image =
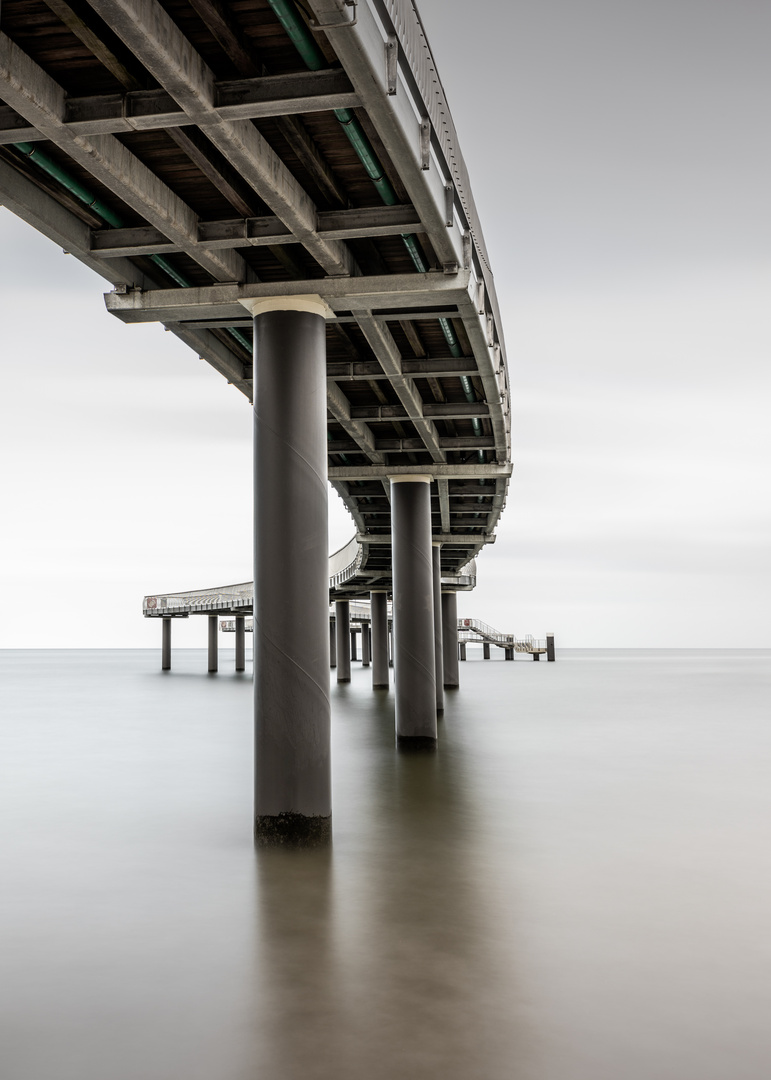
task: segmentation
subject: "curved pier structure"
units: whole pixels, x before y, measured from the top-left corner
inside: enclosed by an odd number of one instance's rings
[[[329,834],[329,699],[321,688],[329,663],[325,483],[330,478],[357,525],[356,569],[342,559],[331,594],[341,605],[366,592],[396,589],[397,725],[401,741],[434,739],[442,682],[457,680],[437,628],[436,581],[441,581],[444,629],[453,579],[493,539],[511,473],[509,384],[502,328],[490,264],[458,139],[422,21],[411,0],[179,0],[84,0],[75,11],[66,4],[3,0],[0,34],[0,201],[110,283],[106,308],[125,324],[161,322],[255,405],[256,733],[257,737],[256,834],[259,842],[320,842]],[[382,620],[371,643],[383,679]],[[345,649],[337,636],[338,675],[345,666]]]

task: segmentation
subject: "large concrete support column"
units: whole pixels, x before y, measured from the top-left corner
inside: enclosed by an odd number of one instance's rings
[[[551,633],[547,633],[546,639],[547,655],[547,661],[553,662],[555,659],[555,654],[554,635]]]
[[[235,620],[235,672],[243,672],[245,669],[245,617],[236,615]]]
[[[514,661],[515,657],[515,651],[513,647],[506,647],[504,651],[505,651],[505,661]]]
[[[413,747],[434,745],[437,737],[433,609],[433,575],[431,542],[430,477],[425,475],[391,477],[391,504],[396,734],[400,744]]]
[[[457,610],[457,597],[455,592],[442,592],[443,661],[444,683],[445,689],[456,689],[459,685]]]
[[[218,669],[218,618],[215,614],[208,617],[208,673],[216,673]]]
[[[372,682],[373,688],[389,687],[388,617],[387,612],[387,594],[383,592],[372,592],[370,596],[372,627]]]
[[[351,679],[350,622],[350,614],[349,601],[338,600],[335,605],[336,619],[337,683],[349,683]]]
[[[336,619],[329,619],[330,643],[330,668],[336,668],[337,664],[336,651]]]
[[[255,703],[255,841],[261,845],[318,845],[331,839],[329,648],[327,435],[325,317],[327,309],[321,298],[304,296],[244,301],[254,314],[255,582],[254,633]]]
[[[442,614],[441,587],[441,545],[432,543],[433,611],[436,700],[437,714],[442,714],[444,710],[444,676],[443,653]]]
[[[466,649],[466,642],[464,641],[459,643],[459,660],[465,662],[467,658]]]
[[[353,662],[358,661],[357,644],[357,636],[358,632],[356,628],[351,628],[350,633],[351,651],[351,661]]]
[[[483,643],[483,659],[488,661],[491,657],[490,644],[486,642],[487,643]]]
[[[171,669],[171,627],[172,619],[168,617],[162,618],[162,670],[166,671]]]
[[[362,635],[362,666],[367,668],[370,664],[370,629],[369,624],[363,622],[361,631]]]

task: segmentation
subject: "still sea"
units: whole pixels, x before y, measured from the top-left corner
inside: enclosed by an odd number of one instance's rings
[[[232,652],[222,651],[218,675],[206,675],[206,651],[175,650],[172,673],[160,673],[160,650],[1,652],[0,1075],[5,1080],[767,1080],[771,1073],[771,670],[769,653],[745,651],[562,650],[556,663],[490,660],[470,647],[458,692],[448,693],[437,754],[404,756],[394,748],[393,691],[371,691],[369,671],[354,663],[352,684],[333,688],[333,847],[327,852],[254,851],[251,834],[251,676],[234,674]]]

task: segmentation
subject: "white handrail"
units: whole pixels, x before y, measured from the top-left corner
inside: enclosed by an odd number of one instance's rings
[[[210,589],[189,590],[181,592],[151,595],[143,597],[143,614],[153,616],[211,611],[216,612],[253,607],[253,581],[240,584]],[[363,543],[355,536],[329,557],[329,589],[334,590],[354,579],[361,566],[363,557]],[[476,560],[472,559],[460,569],[456,575],[445,575],[441,578],[443,586],[473,589],[476,583]]]

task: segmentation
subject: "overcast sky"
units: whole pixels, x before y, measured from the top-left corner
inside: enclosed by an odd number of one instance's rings
[[[510,633],[555,633],[563,646],[769,647],[769,433],[771,246],[768,42],[771,38],[771,7],[766,0],[594,0],[462,4],[457,0],[420,0],[420,10],[452,109],[496,276],[514,393],[514,475],[497,542],[478,559],[479,586],[458,607]],[[2,544],[3,646],[158,646],[160,630],[140,617],[142,594],[241,581],[251,578],[251,416],[247,400],[159,326],[126,327],[104,312],[102,280],[0,208],[0,317],[2,321]],[[353,524],[333,494],[330,549],[350,538]],[[176,644],[206,645],[203,619],[176,628]]]

